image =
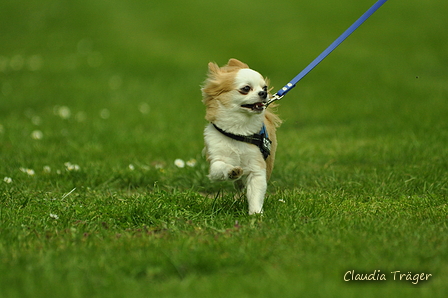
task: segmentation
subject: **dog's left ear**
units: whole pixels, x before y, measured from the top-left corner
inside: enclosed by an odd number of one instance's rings
[[[246,64],[236,59],[232,58],[229,60],[227,65],[230,66],[241,68],[248,68],[250,67]]]

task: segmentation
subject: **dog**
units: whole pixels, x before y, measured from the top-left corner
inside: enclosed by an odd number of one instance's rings
[[[205,155],[210,165],[208,178],[212,181],[234,181],[237,188],[241,190],[245,189],[248,203],[249,214],[262,213],[267,184],[273,170],[277,144],[276,129],[281,123],[280,119],[272,110],[272,106],[266,107],[266,103],[270,98],[268,82],[261,74],[253,70],[246,64],[236,59],[230,59],[226,66],[220,67],[211,61],[208,65],[208,76],[201,89],[204,103],[206,107],[206,114],[205,118],[209,123],[204,129]]]

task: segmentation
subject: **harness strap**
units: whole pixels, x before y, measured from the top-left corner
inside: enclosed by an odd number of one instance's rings
[[[233,134],[225,131],[220,128],[213,123],[212,122],[213,125],[218,131],[226,136],[235,140],[247,143],[256,145],[260,150],[265,160],[267,159],[267,158],[270,154],[271,145],[272,141],[268,138],[268,134],[266,128],[267,127],[263,124],[261,131],[257,134],[249,135],[250,136],[239,135]]]

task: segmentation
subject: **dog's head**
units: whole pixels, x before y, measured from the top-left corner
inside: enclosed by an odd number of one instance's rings
[[[269,100],[268,85],[268,81],[262,77],[259,73],[251,69],[244,63],[235,59],[230,59],[227,65],[220,67],[214,63],[210,62],[208,66],[209,70],[208,77],[202,89],[203,99],[203,103],[207,106],[206,119],[213,123],[220,113],[240,113],[249,116],[263,113],[265,109],[265,103]]]

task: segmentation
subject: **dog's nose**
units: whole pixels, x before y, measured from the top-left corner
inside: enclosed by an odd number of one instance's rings
[[[267,92],[265,91],[261,91],[257,94],[263,99],[266,99],[267,97]]]

